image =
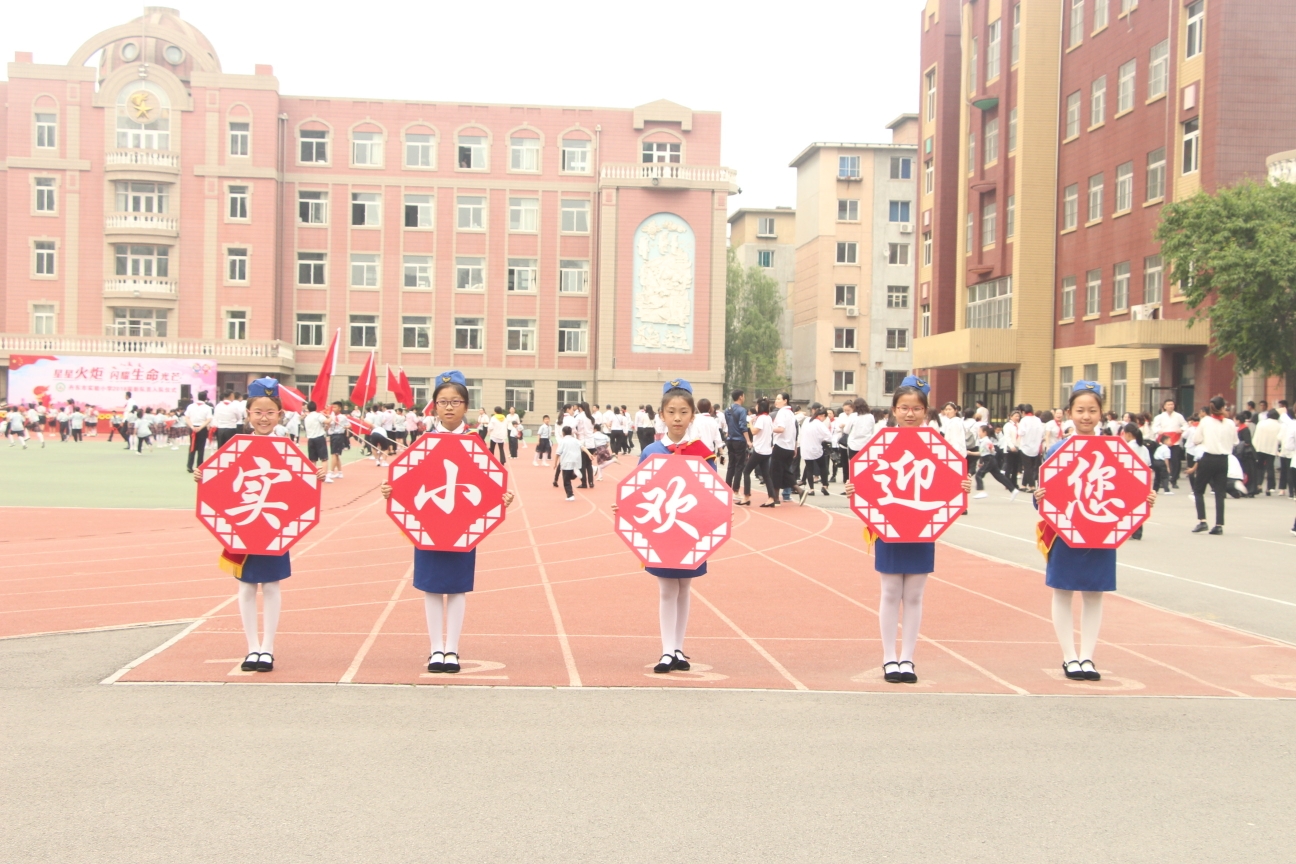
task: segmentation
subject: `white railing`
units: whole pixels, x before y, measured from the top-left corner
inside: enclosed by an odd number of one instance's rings
[[[106,217],[105,228],[110,231],[153,231],[174,234],[178,232],[178,218],[158,214],[129,212],[112,214]]]
[[[175,296],[177,292],[176,280],[145,277],[119,277],[104,280],[104,293],[119,295],[132,295],[144,293]]]
[[[286,343],[277,341],[221,341],[175,340],[152,337],[113,336],[97,337],[67,337],[0,334],[0,352],[30,352],[95,355],[144,354],[182,357],[251,358],[277,359],[290,363],[294,357],[293,348]]]
[[[664,179],[700,182],[713,182],[731,183],[736,181],[736,171],[730,168],[714,166],[689,166],[673,163],[629,163],[627,164],[606,164],[602,166],[601,177],[605,179],[636,180],[660,180]]]
[[[135,166],[143,168],[163,168],[178,169],[180,165],[178,152],[144,149],[124,148],[107,151],[105,163],[110,166],[116,165]]]

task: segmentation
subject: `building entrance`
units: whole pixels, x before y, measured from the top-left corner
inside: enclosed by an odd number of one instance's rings
[[[964,397],[964,408],[973,407],[978,400],[985,402],[992,422],[1001,423],[1007,420],[1014,405],[1015,370],[1003,370],[994,372],[966,373]]]

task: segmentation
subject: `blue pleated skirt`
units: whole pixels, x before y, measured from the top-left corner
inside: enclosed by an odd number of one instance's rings
[[[704,575],[707,571],[707,562],[704,561],[698,568],[692,570],[654,567],[645,567],[646,571],[651,574],[660,578],[692,578]]]
[[[277,556],[248,554],[243,563],[239,580],[248,583],[267,583],[280,581],[291,576],[290,552]]]
[[[423,592],[435,594],[455,594],[472,592],[474,588],[476,549],[462,552],[427,550],[415,548],[413,586]]]
[[[934,542],[899,543],[895,542],[889,543],[877,538],[874,543],[873,548],[876,572],[888,574],[926,574],[934,571]]]
[[[1046,566],[1046,586],[1061,590],[1101,592],[1116,590],[1116,549],[1104,549],[1072,548],[1059,536],[1052,544]]]

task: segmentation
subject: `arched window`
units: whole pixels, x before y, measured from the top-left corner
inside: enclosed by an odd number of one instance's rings
[[[169,99],[164,89],[149,81],[133,81],[122,90],[117,98],[116,121],[117,148],[170,150]]]

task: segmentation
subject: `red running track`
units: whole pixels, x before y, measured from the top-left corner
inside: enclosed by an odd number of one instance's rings
[[[917,685],[888,685],[881,680],[876,614],[879,586],[854,515],[803,507],[737,508],[733,537],[711,561],[709,575],[697,580],[686,649],[694,661],[691,673],[652,674],[659,650],[656,585],[611,530],[612,484],[628,467],[624,459],[596,489],[569,503],[550,484],[552,470],[512,462],[517,501],[503,525],[479,548],[477,590],[469,596],[459,676],[425,673],[428,645],[421,594],[410,586],[412,549],[385,514],[376,491],[379,472],[360,462],[326,490],[322,523],[294,549],[294,576],[287,581],[273,673],[242,673],[237,669],[246,648],[234,600],[233,580],[216,568],[217,544],[188,511],[7,509],[7,539],[0,542],[0,637],[178,621],[191,625],[112,679],[127,682],[343,683],[732,688],[999,694],[1098,694],[1286,698],[1296,692],[1296,647],[1109,595],[1097,661],[1102,682],[1073,682],[1063,679],[1041,573],[940,544],[925,601]]]

